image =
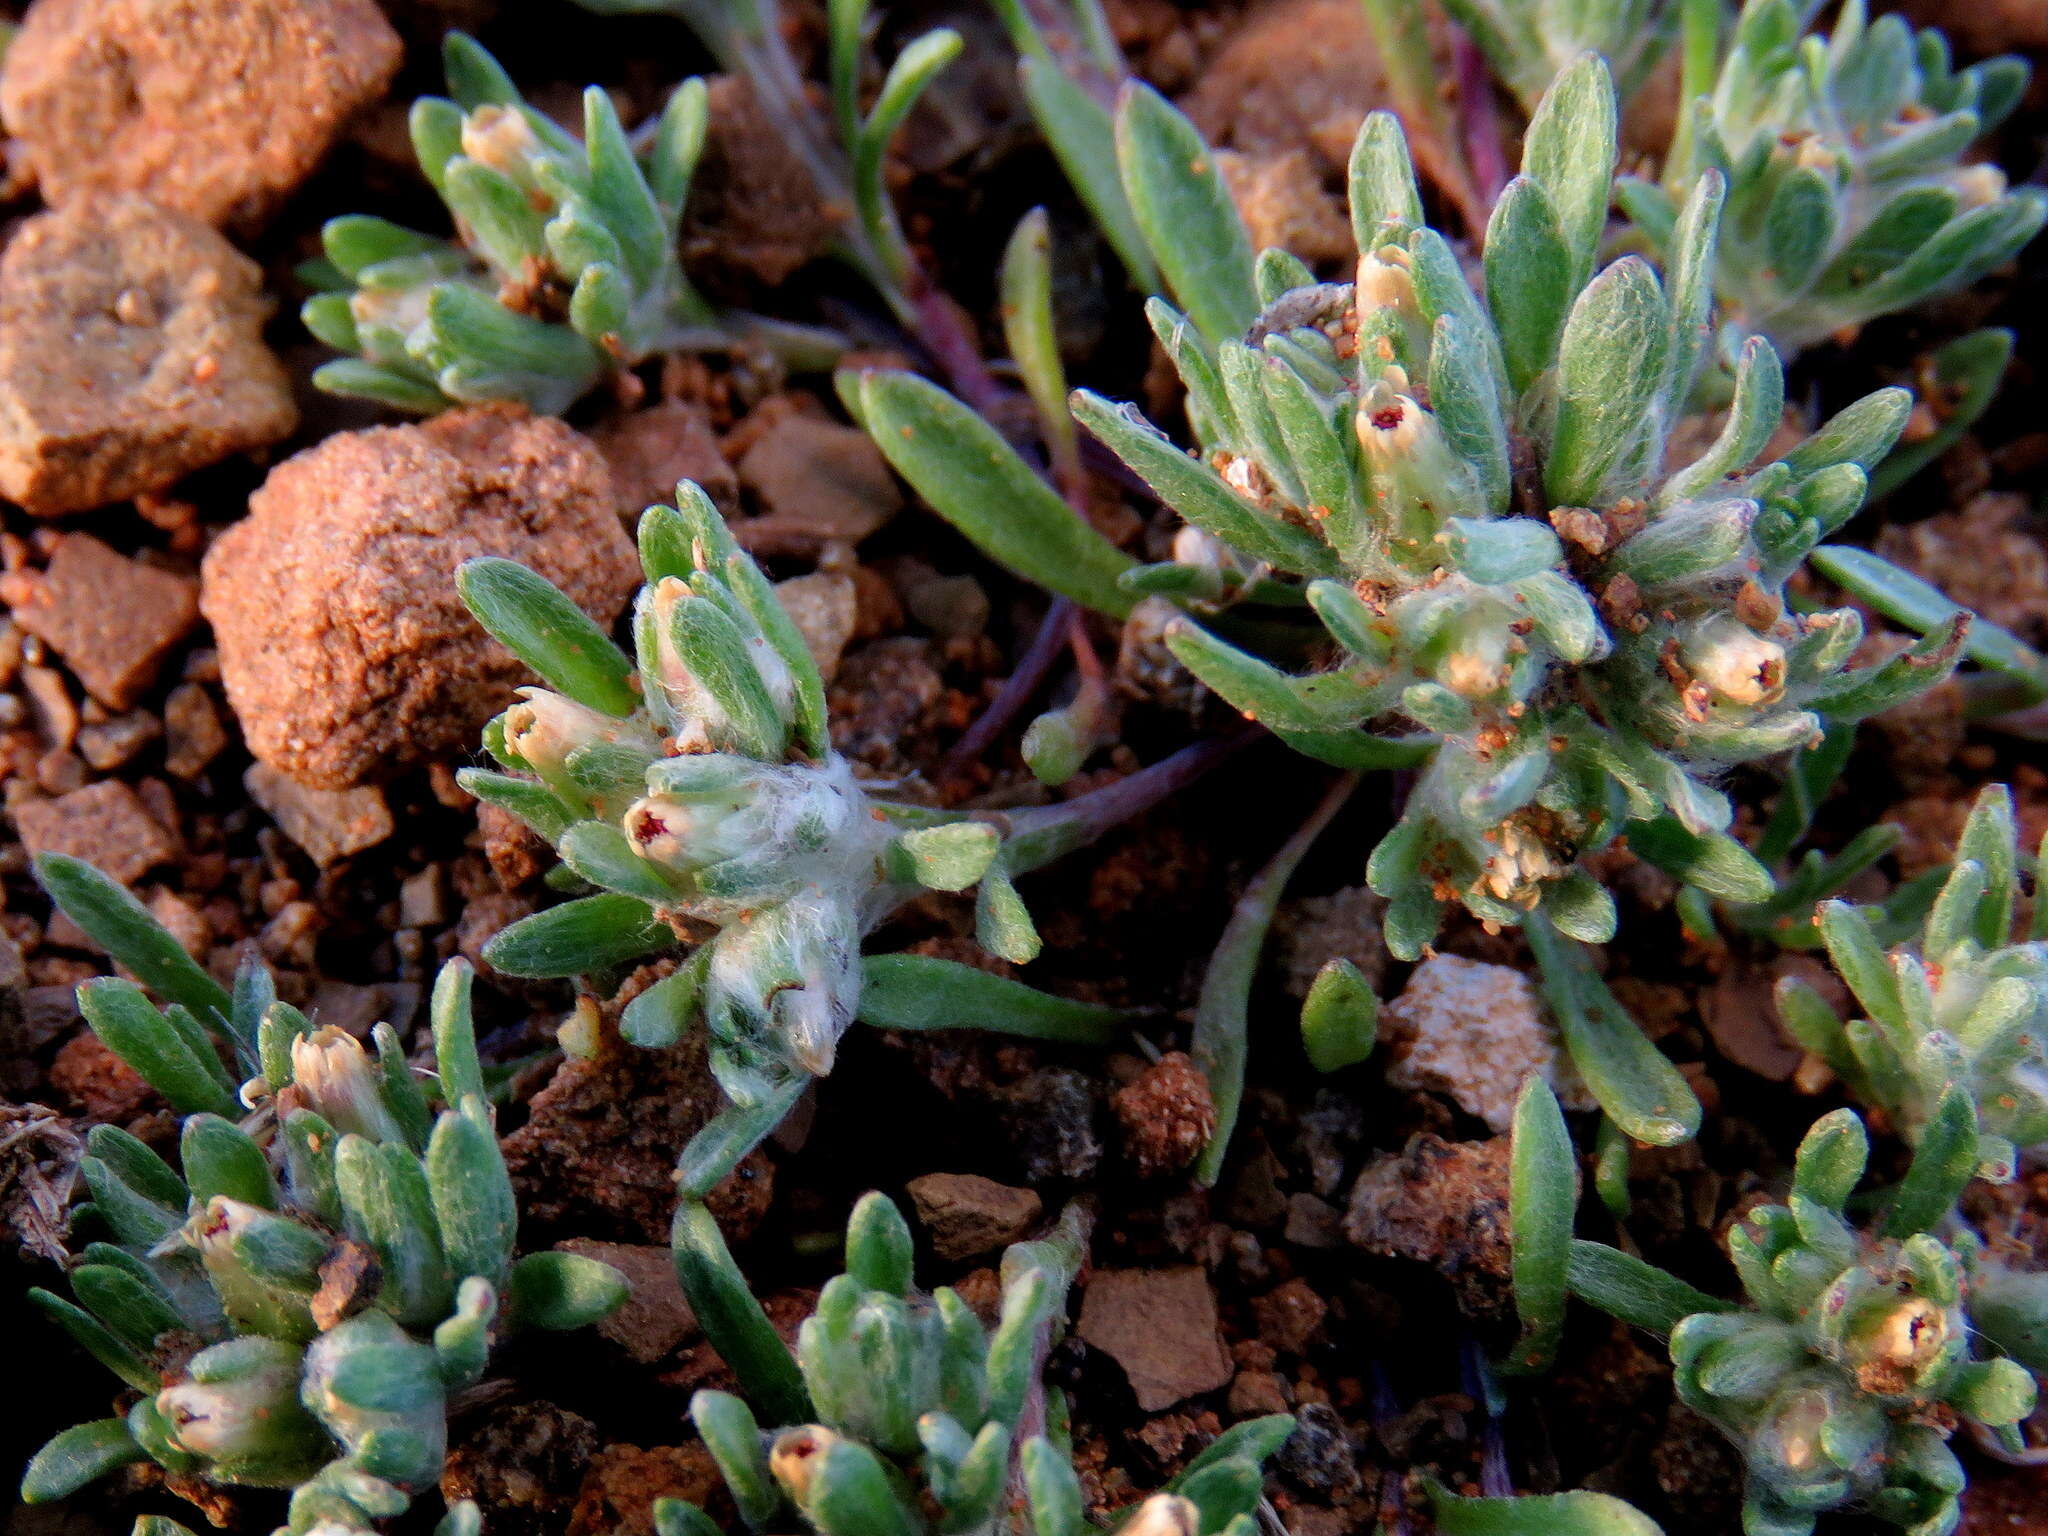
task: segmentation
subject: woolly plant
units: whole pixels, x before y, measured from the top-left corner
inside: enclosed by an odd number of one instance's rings
[[[108,976],[80,986],[79,1005],[94,1033],[181,1113],[177,1170],[132,1134],[104,1124],[89,1132],[80,1172],[93,1197],[78,1218],[101,1231],[70,1270],[70,1301],[38,1288],[30,1299],[125,1384],[128,1411],[59,1433],[30,1462],[21,1489],[26,1503],[53,1501],[126,1464],[151,1460],[170,1474],[216,1484],[292,1490],[286,1534],[368,1532],[440,1480],[451,1396],[480,1379],[501,1330],[584,1326],[623,1302],[626,1282],[606,1264],[554,1251],[515,1258],[518,1214],[470,1021],[468,965],[452,960],[438,978],[432,1002],[435,1066],[430,1094],[387,1024],[376,1026],[374,1054],[338,1027],[316,1026],[277,996],[261,964],[245,965],[231,995],[214,984],[124,890],[78,861],[45,855],[38,873],[68,913],[168,1001],[160,1010],[136,984]],[[456,1510],[447,1531],[474,1531],[475,1511]]]

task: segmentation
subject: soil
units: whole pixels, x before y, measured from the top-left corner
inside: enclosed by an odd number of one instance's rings
[[[434,969],[551,900],[548,849],[456,786],[480,726],[527,677],[466,620],[447,581],[459,559],[486,551],[532,562],[608,623],[635,584],[629,520],[684,475],[703,484],[833,657],[832,736],[862,774],[934,802],[1021,806],[1097,788],[1229,725],[1144,627],[1088,629],[1122,707],[1120,737],[1056,792],[1024,771],[1014,727],[976,762],[948,759],[1033,641],[1045,599],[981,559],[897,484],[816,379],[747,356],[655,360],[555,422],[492,409],[411,426],[313,392],[294,269],[329,216],[366,211],[442,229],[404,146],[405,104],[440,85],[436,49],[450,21],[475,28],[536,102],[567,108],[586,82],[610,88],[632,126],[709,60],[667,19],[598,19],[561,1],[408,0],[385,17],[367,0],[179,0],[197,30],[189,57],[161,44],[140,0],[38,0],[0,75],[8,124],[0,292],[0,948],[0,1305],[54,1279],[84,1132],[111,1122],[173,1153],[175,1118],[82,1027],[71,989],[109,964],[34,886],[32,853],[77,852],[125,882],[217,976],[260,953],[286,999],[358,1032],[386,1019],[421,1053]],[[1272,1505],[1291,1536],[1420,1531],[1419,1473],[1471,1491],[1500,1469],[1518,1490],[1594,1487],[1629,1497],[1674,1536],[1733,1530],[1739,1467],[1719,1436],[1676,1405],[1656,1342],[1575,1308],[1559,1365],[1490,1416],[1477,1364],[1513,1342],[1505,1244],[1506,1078],[1553,1061],[1554,1041],[1509,976],[1532,968],[1518,937],[1454,922],[1424,968],[1387,960],[1362,862],[1400,808],[1399,776],[1370,776],[1293,880],[1254,992],[1250,1078],[1221,1182],[1205,1192],[1188,1171],[1217,1109],[1187,1050],[1201,971],[1239,893],[1323,793],[1328,772],[1266,741],[1023,886],[1046,950],[1020,969],[976,950],[970,899],[928,896],[892,918],[872,946],[966,959],[1058,993],[1143,1010],[1139,1043],[1113,1054],[976,1033],[851,1032],[834,1073],[712,1201],[738,1259],[787,1333],[832,1273],[851,1202],[879,1187],[917,1216],[921,1280],[992,1305],[999,1245],[1076,1199],[1095,1211],[1093,1251],[1048,1371],[1068,1397],[1086,1500],[1099,1517],[1154,1489],[1233,1421],[1287,1410],[1303,1427],[1273,1465]],[[737,1530],[685,1415],[691,1391],[731,1380],[662,1276],[676,1152],[718,1107],[700,1036],[652,1053],[617,1037],[618,1010],[657,970],[582,988],[481,974],[475,993],[484,1053],[513,1079],[501,1122],[530,1250],[566,1243],[619,1262],[635,1280],[630,1326],[512,1345],[454,1420],[446,1492],[485,1502],[489,1536],[649,1531],[652,1498],[680,1492]],[[1710,1112],[1696,1143],[1633,1155],[1628,1243],[1711,1292],[1735,1287],[1719,1238],[1732,1211],[1781,1188],[1800,1132],[1841,1096],[1809,1075],[1761,1010],[1783,958],[1762,941],[1709,953],[1683,938],[1668,882],[1620,852],[1602,866],[1628,937],[1601,955],[1609,984],[1690,1078]],[[1790,375],[1786,397],[1809,418],[1915,372],[1928,349],[1977,324],[2014,327],[2018,353],[1998,403],[1963,441],[1850,527],[2037,644],[2048,639],[2048,439],[2039,418],[2048,240],[1968,294],[1814,351]],[[965,32],[970,54],[898,139],[890,180],[914,247],[991,356],[1004,350],[994,268],[1020,214],[1047,205],[1071,380],[1178,420],[1132,295],[1013,95],[1001,38],[972,5],[919,7]],[[1343,154],[1379,77],[1353,0],[1205,6],[1112,0],[1111,23],[1137,66],[1214,131],[1247,214],[1341,276]],[[860,284],[822,260],[847,210],[820,207],[739,82],[720,78],[683,248],[690,274],[716,299],[846,331],[870,359],[918,359]],[[1856,893],[1871,898],[1943,860],[1980,785],[2013,782],[2029,844],[2048,826],[2048,777],[2032,739],[1966,719],[1954,688],[1869,727],[1812,840],[1831,849],[1877,819],[1906,835]],[[62,1426],[110,1412],[112,1385],[40,1321],[10,1335],[19,1377],[44,1384],[0,1434],[1,1473]],[[1294,1021],[1309,980],[1341,954],[1390,1001],[1373,1058],[1325,1079],[1302,1058]],[[127,1476],[0,1531],[114,1536],[145,1511],[202,1520],[157,1477]],[[2004,1467],[1969,1449],[1965,1532],[2048,1536],[2048,1471]],[[2048,45],[2030,0],[1954,16],[1959,54]],[[57,277],[16,276],[102,195],[142,193],[173,212],[127,202]],[[1159,558],[1173,526],[1101,476],[1092,511],[1132,549]],[[2039,86],[1993,147],[2017,179],[2042,162],[2048,118]],[[136,379],[84,430],[67,379]],[[142,352],[128,288],[191,327]],[[276,1496],[250,1490],[214,1502],[252,1531],[279,1523]],[[2015,1191],[2015,1230],[2048,1234],[2048,1179]],[[56,335],[67,304],[105,314],[76,353]],[[1751,830],[1767,807],[1768,775],[1729,781]],[[1434,1010],[1464,1031],[1432,1057],[1412,1041]],[[800,52],[819,46],[821,6],[788,5]],[[1617,1226],[1587,1199],[1580,1235],[1614,1241]],[[1485,1052],[1493,1032],[1512,1037],[1513,1072]],[[131,98],[109,88],[116,55],[135,73]],[[884,51],[911,27],[886,8]],[[431,1529],[431,1498],[397,1530]]]

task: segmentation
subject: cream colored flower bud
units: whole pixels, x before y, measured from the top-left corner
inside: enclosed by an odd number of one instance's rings
[[[1718,699],[1738,706],[1773,706],[1783,698],[1786,673],[1786,656],[1783,646],[1752,631],[1732,618],[1718,617],[1696,625],[1681,646],[1681,659],[1686,670]]]
[[[2008,181],[2001,169],[1994,165],[1983,163],[1962,168],[1953,176],[1952,185],[1957,195],[1960,210],[1965,211],[1995,203],[2007,193]]]
[[[1947,1343],[1949,1332],[1948,1318],[1943,1308],[1925,1297],[1911,1297],[1902,1301],[1881,1319],[1872,1331],[1871,1340],[1875,1358],[1908,1370],[1923,1366],[1939,1356]]]
[[[537,136],[524,114],[515,108],[487,103],[472,110],[464,117],[461,134],[461,149],[466,156],[523,184],[531,181],[531,162],[541,147]]]
[[[620,722],[586,706],[543,688],[529,687],[518,689],[521,701],[506,712],[504,724],[507,747],[545,776],[560,774],[567,756],[581,746],[615,738]]]
[[[638,854],[651,862],[680,870],[700,869],[746,852],[760,842],[759,818],[747,816],[741,809],[728,802],[683,801],[669,796],[651,795],[634,802],[623,818],[624,831]]]
[[[769,1451],[769,1465],[772,1474],[788,1496],[801,1508],[806,1502],[816,1470],[825,1455],[842,1437],[820,1424],[788,1429],[776,1437]]]
[[[335,1026],[322,1026],[312,1034],[294,1038],[290,1052],[293,1085],[303,1094],[309,1107],[342,1134],[356,1134],[377,1142],[404,1142],[405,1129],[384,1103],[382,1073],[357,1039]]]
[[[1148,1497],[1121,1529],[1119,1536],[1198,1536],[1200,1529],[1200,1515],[1197,1506],[1189,1499],[1174,1494],[1160,1493]]]

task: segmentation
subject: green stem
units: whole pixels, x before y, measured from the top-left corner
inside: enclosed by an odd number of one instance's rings
[[[1361,775],[1351,772],[1337,777],[1313,812],[1241,894],[1208,965],[1197,1006],[1192,1041],[1192,1058],[1208,1080],[1216,1116],[1216,1126],[1196,1165],[1196,1181],[1206,1188],[1216,1183],[1240,1109],[1248,1050],[1248,1004],[1259,957],[1280,897],[1303,857],[1356,789]]]

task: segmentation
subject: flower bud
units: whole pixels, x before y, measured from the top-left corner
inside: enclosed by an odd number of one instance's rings
[[[1364,452],[1377,530],[1396,560],[1413,570],[1431,570],[1443,562],[1443,550],[1436,537],[1451,516],[1482,518],[1488,515],[1470,472],[1450,446],[1432,414],[1411,397],[1381,379],[1364,392],[1354,416],[1354,431]]]
[[[1121,1527],[1120,1536],[1197,1536],[1201,1528],[1199,1509],[1191,1500],[1174,1494],[1157,1493],[1144,1500],[1129,1520]]]
[[[533,184],[532,164],[541,148],[538,137],[524,114],[515,108],[497,104],[484,104],[467,113],[462,121],[461,148],[466,156],[508,177],[522,186]]]
[[[299,1403],[300,1353],[294,1346],[272,1339],[249,1335],[202,1351],[190,1361],[185,1379],[158,1392],[154,1405],[176,1448],[206,1460],[217,1480],[275,1486],[295,1482],[310,1474],[331,1449]]]
[[[526,687],[518,690],[522,702],[511,707],[503,717],[506,746],[543,776],[552,781],[561,775],[568,755],[581,746],[617,739],[622,722],[544,688]]]
[[[1533,908],[1540,895],[1539,886],[1564,874],[1567,867],[1538,834],[1511,819],[1499,823],[1493,847],[1484,862],[1481,883],[1498,900]]]
[[[2005,196],[2008,186],[2007,178],[2000,168],[1990,163],[1981,163],[1959,169],[1952,178],[1951,184],[1958,198],[1959,210],[1964,212],[1994,203]]]
[[[1822,1431],[1834,1408],[1827,1392],[1816,1386],[1807,1386],[1785,1393],[1773,1406],[1771,1415],[1759,1434],[1757,1449],[1763,1459],[1794,1479],[1804,1479],[1823,1469]]]
[[[817,1470],[829,1449],[841,1439],[835,1432],[820,1425],[810,1425],[787,1430],[776,1437],[769,1450],[769,1465],[771,1473],[790,1499],[800,1508],[805,1506]]]
[[[1755,633],[1731,617],[1717,616],[1693,624],[1680,645],[1680,659],[1686,671],[1706,688],[1713,701],[1739,706],[1768,707],[1783,700],[1786,675],[1786,653],[1780,644]]]
[[[334,1026],[322,1026],[312,1034],[295,1037],[291,1045],[292,1086],[304,1097],[306,1105],[342,1134],[356,1134],[375,1142],[404,1142],[406,1130],[384,1102],[382,1073],[356,1038]]]
[[[1384,369],[1417,369],[1429,358],[1431,328],[1417,298],[1408,251],[1397,245],[1384,245],[1362,255],[1356,269],[1355,303],[1357,344],[1360,350],[1361,377],[1370,377]]]
[[[648,861],[681,871],[694,871],[762,847],[762,819],[743,803],[688,801],[665,795],[649,795],[634,802],[623,817],[623,829],[636,851]]]

